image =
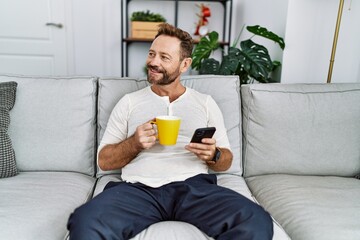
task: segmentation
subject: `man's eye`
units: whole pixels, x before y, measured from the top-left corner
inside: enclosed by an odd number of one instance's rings
[[[154,57],[156,55],[154,53],[150,52],[148,54],[149,57]]]
[[[166,56],[162,56],[162,59],[166,61],[170,60],[170,58]]]

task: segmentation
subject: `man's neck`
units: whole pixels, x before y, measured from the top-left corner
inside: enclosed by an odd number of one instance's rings
[[[175,101],[178,98],[183,94],[185,93],[186,89],[180,82],[174,82],[168,85],[159,85],[153,84],[151,87],[152,91],[156,94],[160,96],[168,96],[170,101],[171,102]]]

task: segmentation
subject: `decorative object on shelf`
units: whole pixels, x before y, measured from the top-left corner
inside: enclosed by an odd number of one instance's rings
[[[153,13],[148,10],[146,11],[142,11],[134,12],[131,17],[131,37],[134,38],[149,39],[153,39],[157,33],[158,25],[164,22],[166,22],[166,20],[162,15]]]
[[[197,36],[204,36],[209,33],[208,32],[209,30],[207,24],[208,26],[208,20],[207,18],[211,16],[211,11],[209,7],[204,5],[205,4],[196,4],[197,7],[200,8],[200,14],[196,14],[199,18],[198,22],[197,23],[194,35]]]
[[[267,48],[252,41],[251,38],[240,42],[240,48],[235,47],[239,41],[242,29],[235,42],[231,47],[229,47],[227,55],[224,54],[221,63],[213,58],[209,58],[212,52],[219,48],[218,35],[217,31],[213,31],[206,36],[202,37],[196,46],[192,55],[193,60],[192,69],[199,70],[199,74],[231,75],[238,75],[242,84],[253,83],[255,80],[262,83],[275,82],[270,75],[275,69],[282,64],[278,61],[272,61],[267,49]],[[279,44],[282,50],[285,48],[285,43],[283,39],[274,33],[258,25],[245,27],[247,30],[255,35],[269,39]]]

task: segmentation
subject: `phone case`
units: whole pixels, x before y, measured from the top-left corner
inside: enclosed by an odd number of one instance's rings
[[[191,142],[197,143],[201,143],[201,140],[204,138],[212,138],[216,130],[216,128],[214,127],[207,127],[205,128],[200,128],[196,129],[191,140]]]

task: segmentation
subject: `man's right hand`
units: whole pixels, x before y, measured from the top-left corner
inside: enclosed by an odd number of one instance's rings
[[[151,123],[147,122],[137,127],[135,132],[134,135],[135,140],[137,145],[143,149],[148,149],[155,145],[156,141],[156,132]]]
[[[119,143],[114,144],[110,144],[103,147],[99,153],[98,163],[100,168],[103,170],[111,170],[118,169],[123,167],[135,158],[142,150],[151,148],[155,144],[156,140],[156,133],[151,123],[147,122],[137,127],[135,133],[130,137]]]

